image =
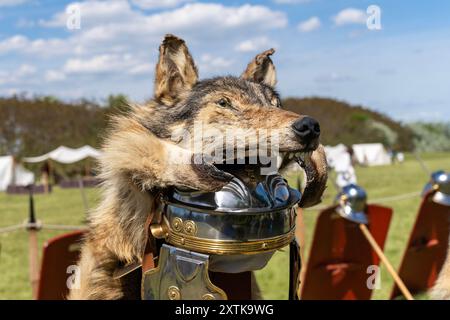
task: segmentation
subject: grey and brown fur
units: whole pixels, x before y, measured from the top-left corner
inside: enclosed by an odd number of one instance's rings
[[[172,35],[167,35],[161,45],[159,59],[156,68],[154,98],[149,104],[132,106],[129,113],[114,117],[103,147],[103,155],[99,162],[101,177],[104,181],[101,202],[89,215],[89,230],[84,243],[79,263],[81,282],[80,288],[71,290],[70,299],[116,299],[139,298],[140,280],[113,280],[113,271],[125,264],[141,260],[146,240],[145,222],[152,209],[153,201],[157,192],[171,186],[183,187],[207,191],[218,190],[232,178],[231,174],[220,170],[211,163],[195,163],[191,161],[195,156],[192,150],[171,139],[172,133],[181,129],[191,131],[194,121],[202,121],[205,127],[228,129],[240,128],[245,129],[263,128],[280,130],[280,152],[314,151],[305,165],[308,178],[303,205],[307,206],[318,203],[325,187],[326,173],[326,162],[322,146],[316,141],[310,145],[304,145],[295,135],[291,128],[293,121],[299,119],[299,115],[281,109],[279,96],[274,90],[276,79],[274,66],[270,57],[274,50],[269,50],[255,57],[240,77],[221,77],[199,81],[197,69],[184,41]],[[186,159],[185,164],[177,164],[173,159]],[[225,98],[226,104],[217,104]]]
[[[430,292],[431,298],[437,300],[450,300],[450,245],[447,251],[447,257],[442,268],[440,272],[437,280],[434,286]]]

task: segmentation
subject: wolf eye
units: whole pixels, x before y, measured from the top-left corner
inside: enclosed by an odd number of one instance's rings
[[[231,103],[229,99],[225,98],[221,98],[221,99],[217,101],[217,103],[220,107],[224,108],[232,106],[231,105]]]

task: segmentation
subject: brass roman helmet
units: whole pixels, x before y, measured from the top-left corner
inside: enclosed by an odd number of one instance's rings
[[[237,273],[261,269],[266,265],[275,251],[293,243],[294,237],[296,212],[293,207],[300,201],[301,195],[299,191],[289,187],[286,180],[279,175],[260,176],[259,181],[248,184],[237,178],[233,178],[227,185],[217,192],[201,192],[190,190],[171,189],[161,196],[162,209],[158,224],[151,227],[152,236],[165,240],[159,252],[158,267],[144,274],[143,287],[143,298],[154,299],[174,298],[187,299],[226,299],[226,294],[210,282],[207,271],[226,273]]]

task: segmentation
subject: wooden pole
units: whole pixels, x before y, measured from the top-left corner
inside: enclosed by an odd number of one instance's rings
[[[298,207],[297,210],[296,226],[294,227],[296,228],[295,233],[296,238],[300,247],[300,256],[302,261],[305,261],[305,247],[306,229],[304,223],[303,211],[302,208]],[[302,268],[300,277],[303,281],[302,274],[305,269],[303,268]]]
[[[12,170],[11,174],[12,178],[12,183],[11,183],[14,187],[16,184],[16,174],[15,176],[16,170],[15,171],[16,165],[16,161],[15,156],[12,156],[12,165],[11,170]]]
[[[400,290],[407,300],[415,300],[411,294],[389,261],[371,234],[366,225],[362,224],[359,224],[360,229],[370,244],[386,267],[389,273],[390,273]]]
[[[41,175],[42,181],[44,188],[44,193],[47,194],[49,193],[49,176],[47,172],[42,172]]]
[[[50,190],[49,184],[50,186],[51,167],[50,161],[48,158],[41,168],[41,177],[42,183],[44,187],[44,192],[45,194],[49,194]],[[46,170],[42,170],[43,167]]]
[[[38,242],[37,237],[38,231],[35,229],[28,229],[29,237],[29,274],[32,291],[32,298],[37,299],[38,288],[39,282],[39,269],[38,246]]]
[[[83,179],[81,175],[78,178],[78,182],[81,195],[83,203],[85,214],[87,213],[89,209],[88,204],[87,198],[85,193]]]
[[[48,159],[48,173],[47,192],[50,193],[50,185],[53,181],[54,184],[56,180],[54,174],[55,174],[53,166],[53,161],[52,163],[51,159]]]
[[[299,245],[300,249],[299,251],[300,255],[300,259],[302,264],[305,263],[306,259],[305,255],[306,235],[306,228],[305,228],[303,212],[302,208],[298,207],[297,210],[296,225],[295,236]],[[298,290],[297,295],[300,296],[301,289],[304,282],[304,278],[306,270],[306,268],[301,267],[299,277],[300,285],[298,286]]]
[[[34,203],[32,190],[32,186],[30,186],[29,193],[29,219],[27,224],[27,228],[29,236],[29,273],[30,281],[32,289],[32,295],[33,299],[37,299],[38,288],[39,282],[39,269],[38,246],[38,240],[37,235],[39,230],[37,222],[35,215],[34,207]]]

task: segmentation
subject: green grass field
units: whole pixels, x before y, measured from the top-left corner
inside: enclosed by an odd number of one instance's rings
[[[357,168],[358,183],[365,188],[370,199],[374,199],[420,191],[429,177],[421,168],[418,162],[411,156],[407,156],[404,163],[390,166],[363,168]],[[28,239],[25,231],[21,230],[6,234],[0,234],[1,251],[0,256],[0,299],[31,299],[31,289],[28,279]],[[79,190],[63,190],[56,187],[52,194],[35,196],[35,206],[38,219],[47,224],[59,224],[78,225],[82,224],[85,217],[82,200]],[[416,215],[420,200],[419,196],[385,203],[394,209],[394,213],[385,248],[385,253],[396,268],[400,262],[401,256],[405,248],[407,239]],[[257,272],[257,276],[265,299],[287,299],[288,283],[288,251],[281,252],[277,252],[266,268]],[[0,192],[0,228],[7,226],[21,223],[27,218],[28,210],[28,196],[10,196]],[[450,171],[450,153],[445,153],[424,155],[423,158],[427,166],[432,170],[442,169]],[[386,270],[382,267],[381,271],[382,287],[374,292],[373,299],[387,299],[392,286],[393,282]],[[306,252],[308,252],[308,243],[311,238],[318,211],[311,209],[304,212],[306,229]],[[39,241],[41,246],[46,240],[63,232],[42,230],[39,234]],[[324,198],[323,204],[331,204],[336,192],[330,182]],[[87,192],[89,205],[94,206],[99,197],[98,191],[90,188]],[[426,298],[426,295],[420,295],[416,298]]]

